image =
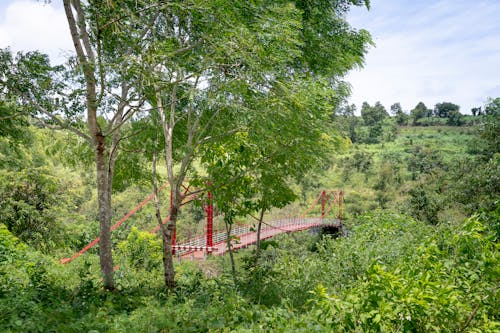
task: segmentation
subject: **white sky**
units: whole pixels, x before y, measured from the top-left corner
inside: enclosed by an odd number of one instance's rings
[[[352,84],[352,93],[351,102],[357,104],[358,110],[364,100],[372,105],[377,101],[381,101],[387,109],[395,102],[400,102],[405,110],[411,110],[420,101],[424,102],[428,108],[433,108],[436,103],[446,101],[461,105],[461,113],[469,113],[472,107],[483,105],[488,97],[500,97],[500,0],[422,0],[418,1],[388,0],[372,0],[372,9],[368,11],[364,8],[355,8],[348,17],[351,24],[357,28],[364,28],[370,32],[376,44],[368,53],[364,69],[352,71],[347,80]]]
[[[388,110],[391,104],[399,101],[405,110],[410,110],[421,100],[431,109],[438,102],[448,101],[460,105],[462,113],[469,113],[472,107],[483,105],[488,97],[500,97],[500,0],[373,0],[370,12],[363,8],[355,8],[347,18],[354,27],[367,29],[372,35],[377,47],[370,49],[364,69],[352,71],[347,79],[352,85],[351,102],[360,107],[364,100],[372,104],[380,100]],[[67,54],[73,50],[61,0],[53,0],[51,4],[33,0],[0,0],[0,48],[9,47],[14,51],[39,49],[50,56],[53,63],[62,63]]]
[[[61,0],[53,0],[51,4],[46,4],[42,1],[30,0],[0,0],[0,48],[10,47],[14,51],[18,51],[39,50],[49,55],[53,63],[62,63],[65,59],[64,55],[73,50],[73,47]]]

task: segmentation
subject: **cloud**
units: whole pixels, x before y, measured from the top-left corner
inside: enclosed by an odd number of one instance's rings
[[[410,110],[421,100],[429,107],[439,102],[448,101],[461,105],[462,112],[469,112],[472,107],[483,104],[488,96],[500,96],[500,53],[500,2],[494,0],[484,1],[454,1],[450,0],[409,2],[400,0],[374,2],[371,12],[355,10],[349,18],[352,26],[369,30],[378,46],[367,54],[365,68],[360,71],[354,71],[346,78],[352,85],[352,93],[351,101],[360,106],[363,101],[371,102],[380,101],[387,107],[396,102],[401,102],[405,110]]]
[[[14,51],[24,51],[39,50],[49,55],[53,63],[60,63],[64,61],[67,54],[73,50],[73,48],[63,8],[53,3],[45,5],[42,1],[18,0],[3,5],[4,12],[0,18],[0,48],[10,47]]]

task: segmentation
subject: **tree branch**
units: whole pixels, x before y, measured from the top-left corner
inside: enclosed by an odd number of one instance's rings
[[[57,125],[51,124],[42,119],[37,117],[33,117],[41,126],[54,130],[67,130],[77,135],[86,141],[86,142],[91,143],[90,137],[87,136],[87,135],[73,127],[62,123]]]
[[[81,131],[67,123],[64,122],[59,118],[49,111],[47,110],[34,100],[34,105],[37,109],[40,112],[44,114],[54,121],[55,122],[56,122],[59,127],[59,129],[65,129],[70,131],[79,136],[85,140],[90,143],[92,143],[91,137]],[[55,129],[56,128],[53,128],[54,125],[49,124],[45,121],[42,119],[35,116],[31,116],[35,119],[41,122],[44,126]]]
[[[93,65],[95,62],[95,57],[92,49],[90,40],[89,36],[87,32],[87,27],[86,27],[84,14],[79,0],[72,0],[72,2],[77,14],[77,24],[80,31],[80,38],[83,43],[86,53],[87,57],[90,61]]]
[[[76,21],[71,7],[71,0],[63,0],[64,7],[71,34],[72,40],[80,63],[83,64],[87,62],[80,39]]]

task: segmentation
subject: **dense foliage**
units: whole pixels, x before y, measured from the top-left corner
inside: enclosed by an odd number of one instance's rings
[[[178,284],[175,294],[165,296],[161,276],[161,243],[143,229],[154,224],[152,208],[148,207],[129,223],[140,228],[127,225],[114,236],[117,245],[115,250],[120,266],[116,276],[118,292],[101,291],[98,259],[94,251],[64,267],[56,261],[59,253],[68,254],[86,244],[97,231],[83,222],[83,216],[93,216],[95,194],[86,189],[86,176],[67,169],[65,177],[53,163],[58,156],[47,155],[51,150],[34,145],[24,154],[33,155],[46,169],[32,169],[44,175],[31,181],[20,174],[14,180],[7,169],[1,176],[7,190],[2,193],[10,204],[1,206],[3,210],[15,207],[37,210],[36,200],[43,200],[43,209],[24,222],[21,215],[16,218],[31,233],[23,233],[8,225],[12,215],[4,214],[0,230],[0,327],[6,332],[37,331],[173,331],[184,332],[215,331],[414,331],[453,331],[494,332],[499,329],[498,269],[499,265],[498,234],[498,162],[488,149],[470,150],[467,144],[476,141],[475,132],[466,133],[454,128],[416,129],[403,130],[394,142],[357,146],[352,154],[348,153],[318,180],[329,186],[336,179],[329,174],[349,169],[340,181],[345,184],[348,232],[346,237],[335,238],[308,233],[285,235],[271,241],[263,241],[257,265],[254,252],[237,253],[237,281],[232,279],[227,258],[214,258],[202,263],[176,262]],[[127,190],[117,196],[117,218],[130,208],[130,199],[141,201],[141,187]],[[180,216],[180,236],[197,228],[191,221],[201,218],[195,206]],[[79,212],[71,222],[62,218],[60,203],[71,198],[66,204]],[[36,183],[39,193],[22,197],[23,187]],[[43,140],[44,130],[30,129],[31,134]],[[37,229],[28,226],[32,218],[40,219]],[[49,176],[48,165],[59,180]],[[474,212],[481,212],[469,218],[463,217]],[[404,215],[394,212],[399,206]],[[482,126],[478,135],[485,135]],[[22,200],[23,207],[13,200]]]
[[[354,105],[344,105],[348,89],[342,78],[352,67],[361,66],[371,36],[365,31],[351,28],[345,18],[351,5],[369,7],[369,1],[353,0],[323,1],[126,1],[119,7],[112,1],[64,0],[65,8],[77,54],[63,66],[52,67],[47,56],[37,52],[13,54],[8,49],[0,50],[0,322],[1,332],[430,332],[499,332],[500,220],[500,98],[489,99],[485,106],[472,109],[473,116],[463,116],[452,102],[437,103],[431,110],[421,101],[408,115],[397,102],[387,111],[381,103],[364,103],[358,116]],[[181,241],[203,233],[204,205],[210,200],[216,205],[215,228],[230,230],[238,218],[257,219],[257,229],[273,216],[292,216],[309,204],[322,188],[344,188],[343,233],[329,235],[323,230],[306,231],[257,242],[257,247],[198,262],[176,262],[170,252],[174,230]],[[116,230],[109,227],[148,195],[154,204],[145,205]],[[100,236],[100,244],[64,266],[65,259]],[[170,185],[170,195],[160,191],[164,181]],[[166,228],[161,223],[167,209],[170,214]],[[149,231],[155,224],[161,231],[161,237]]]
[[[157,267],[123,263],[118,281],[120,293],[106,293],[97,288],[96,261],[81,261],[73,266],[61,266],[50,259],[25,247],[4,228],[0,229],[1,251],[0,276],[2,283],[0,305],[2,314],[0,321],[4,331],[75,331],[90,330],[116,332],[149,331],[199,332],[204,331],[301,331],[305,332],[358,331],[461,331],[492,332],[500,328],[497,316],[499,263],[498,246],[476,216],[456,225],[445,224],[433,227],[403,216],[384,212],[377,212],[362,216],[351,228],[349,236],[342,238],[319,237],[308,233],[281,237],[263,250],[259,266],[242,270],[236,287],[224,272],[225,263],[212,260],[201,266],[186,261],[178,265],[179,287],[175,295],[164,299]],[[253,260],[246,255],[239,259],[245,261]]]

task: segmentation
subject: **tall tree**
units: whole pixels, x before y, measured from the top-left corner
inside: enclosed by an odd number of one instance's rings
[[[182,189],[183,183],[192,171],[192,162],[203,154],[205,145],[223,141],[240,129],[246,116],[257,111],[253,102],[260,99],[286,65],[300,53],[298,46],[298,33],[300,27],[296,9],[288,4],[278,5],[264,1],[252,4],[245,1],[222,4],[216,0],[194,4],[181,2],[176,6],[165,8],[154,20],[155,26],[147,52],[147,56],[138,60],[149,81],[145,88],[149,102],[159,114],[164,142],[166,167],[172,194],[169,222],[162,232],[165,247],[164,251],[165,283],[168,289],[174,288],[175,283],[170,244],[176,225],[178,212],[184,196]],[[196,183],[196,175],[190,175],[190,182]]]
[[[361,109],[361,116],[365,124],[366,126],[367,124],[372,122],[371,116],[372,112],[372,108],[368,102],[364,101],[362,104]]]
[[[410,115],[413,119],[413,124],[415,125],[419,119],[432,115],[432,110],[428,109],[423,102],[419,102],[415,107],[415,108],[410,111]]]
[[[372,107],[366,102],[364,102],[361,109],[361,114],[364,123],[366,127],[364,127],[364,132],[361,133],[363,142],[370,143],[378,143],[383,138],[384,132],[383,124],[385,119],[389,116],[384,106],[380,102],[376,102],[376,104]]]
[[[146,9],[137,2],[122,2],[119,7],[113,2],[74,0],[63,0],[64,8],[76,55],[64,66],[51,67],[48,57],[36,52],[7,57],[9,61],[3,64],[7,67],[4,83],[11,97],[20,103],[25,111],[29,112],[40,123],[47,127],[68,130],[79,136],[93,148],[96,174],[96,184],[98,196],[98,216],[100,227],[100,241],[99,254],[105,289],[114,289],[112,250],[110,231],[113,179],[120,145],[123,140],[121,133],[125,123],[133,117],[144,101],[139,89],[141,80],[133,70],[131,59],[141,51],[140,42],[150,32],[151,24],[136,24],[137,14]]]
[[[85,87],[85,101],[88,132],[86,139],[92,144],[95,153],[100,229],[100,259],[105,288],[114,289],[113,274],[112,246],[110,235],[112,186],[116,160],[122,138],[120,133],[124,123],[131,119],[143,103],[144,99],[139,90],[141,78],[134,75],[134,64],[130,59],[140,54],[141,41],[152,31],[152,23],[139,25],[136,18],[145,10],[150,10],[159,4],[155,3],[148,6],[140,2],[123,2],[119,6],[113,2],[108,2],[77,0],[63,0],[64,7],[76,54],[77,65],[82,74]]]
[[[444,102],[440,103],[437,103],[434,108],[433,114],[435,117],[444,118],[448,118],[449,114],[453,113],[455,114],[460,111],[458,110],[461,108],[457,105],[450,102]]]
[[[401,113],[403,112],[401,105],[398,101],[397,103],[392,104],[390,108],[391,114],[392,116],[396,116]]]
[[[399,102],[392,105],[391,106],[391,113],[396,119],[396,123],[401,126],[406,124],[408,120],[408,116],[403,110],[400,103]]]
[[[485,103],[484,111],[486,115],[492,115],[498,117],[500,114],[500,97],[496,97],[498,98],[488,98],[486,105]]]
[[[230,139],[231,144],[224,149],[216,145],[204,161],[217,197],[225,198],[229,202],[222,205],[231,209],[234,215],[242,216],[254,212],[258,212],[257,225],[257,259],[260,251],[260,233],[265,213],[274,207],[280,208],[294,200],[297,196],[292,189],[294,184],[298,183],[309,173],[318,172],[327,165],[332,151],[339,148],[343,142],[338,133],[326,134],[333,132],[328,127],[329,95],[334,92],[314,80],[308,80],[302,84],[290,83],[285,91],[282,87],[278,100],[271,94],[267,100],[262,100],[259,107],[260,112],[250,116],[250,121],[237,134]],[[237,188],[225,185],[233,181],[239,182],[244,179],[249,180],[239,184]],[[255,126],[257,116],[262,126]],[[296,100],[302,101],[297,105]]]
[[[476,116],[480,116],[482,113],[482,107],[473,107],[472,109],[471,107],[471,112],[474,117]]]
[[[342,135],[349,138],[352,142],[357,142],[358,139],[356,129],[359,125],[360,119],[355,115],[356,109],[356,105],[354,104],[348,105],[343,102],[332,118],[333,126],[339,130]]]
[[[168,176],[172,191],[172,204],[170,210],[170,220],[163,232],[165,241],[165,282],[168,289],[174,288],[174,274],[169,249],[183,195],[181,190],[182,184],[189,174],[191,182],[195,182],[195,174],[192,169],[192,162],[207,153],[206,145],[225,145],[230,137],[262,124],[262,115],[267,111],[271,111],[277,117],[267,124],[270,133],[278,136],[288,113],[294,122],[301,121],[299,114],[294,115],[295,107],[283,107],[283,93],[295,89],[295,82],[304,83],[307,78],[322,84],[324,90],[343,85],[338,79],[354,66],[361,66],[370,38],[366,31],[356,31],[347,24],[344,16],[352,1],[328,2],[320,1],[316,3],[299,1],[290,3],[260,0],[255,2],[235,1],[228,3],[217,1],[207,1],[191,3],[178,2],[176,6],[167,7],[155,20],[154,41],[147,50],[148,55],[140,60],[144,71],[148,73],[147,86],[148,99],[154,109],[159,111],[165,143],[165,157]],[[300,107],[301,100],[287,101]],[[324,37],[319,44],[317,37],[322,33]],[[274,106],[269,110],[265,103]],[[225,213],[231,214],[229,207]]]
[[[384,106],[378,101],[372,108],[367,102],[363,102],[361,110],[361,115],[364,121],[366,126],[372,126],[381,123],[385,118],[389,116]]]

